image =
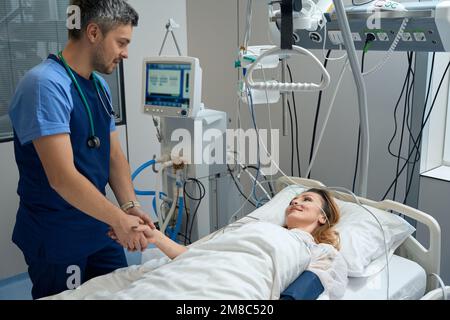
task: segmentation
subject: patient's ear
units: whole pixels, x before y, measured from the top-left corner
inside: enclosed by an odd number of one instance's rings
[[[318,220],[321,225],[324,225],[326,222],[326,218],[324,214],[323,213],[321,214],[320,215]]]

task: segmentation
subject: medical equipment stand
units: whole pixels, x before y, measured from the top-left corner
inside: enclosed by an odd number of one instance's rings
[[[182,56],[181,51],[180,49],[174,33],[172,29],[179,28],[179,26],[173,19],[169,19],[169,21],[166,25],[166,33],[160,50],[158,55],[161,56],[161,55],[167,39],[167,37],[170,31],[177,49],[178,55],[181,56]]]
[[[208,109],[201,109],[195,118],[187,118],[165,117],[161,119],[161,130],[162,134],[161,155],[170,155],[174,148],[181,143],[192,150],[183,149],[183,156],[190,160],[185,169],[185,179],[194,178],[201,182],[205,188],[206,193],[197,210],[199,201],[189,200],[186,206],[190,214],[190,219],[193,224],[191,241],[197,240],[219,229],[227,224],[232,214],[237,211],[241,202],[240,197],[236,192],[231,192],[235,187],[226,165],[226,139],[227,117],[225,112]],[[171,168],[168,168],[163,176],[163,190],[173,199],[173,187],[176,182],[176,177]],[[193,182],[186,184],[186,192],[195,198],[199,198],[198,187]],[[190,141],[180,140],[176,132],[190,132]],[[214,155],[210,155],[212,150],[208,147],[212,144],[221,148],[221,150],[214,149]],[[184,218],[181,230],[185,230],[186,222]],[[210,137],[208,133],[214,133],[214,138]],[[212,158],[217,159],[215,164]],[[193,217],[194,212],[198,213]]]

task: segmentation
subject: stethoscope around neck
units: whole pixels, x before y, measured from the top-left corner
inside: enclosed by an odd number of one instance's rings
[[[73,73],[63,56],[62,52],[58,52],[58,57],[63,64],[68,74],[75,86],[81,98],[87,112],[89,118],[90,128],[90,135],[88,139],[87,144],[89,148],[96,149],[100,148],[101,142],[99,137],[95,133],[95,128],[91,109],[85,95]],[[92,75],[97,94],[101,102],[104,109],[111,117],[115,115],[112,107],[112,103],[107,94],[106,95],[106,91],[93,71]],[[100,89],[102,91],[108,102],[110,107],[110,110],[107,109],[100,93]]]

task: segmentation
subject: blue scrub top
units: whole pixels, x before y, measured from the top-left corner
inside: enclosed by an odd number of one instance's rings
[[[17,191],[20,197],[20,202],[12,239],[29,259],[46,261],[52,263],[65,263],[84,258],[112,242],[107,233],[109,228],[106,224],[95,219],[73,207],[51,188],[32,141],[43,136],[65,133],[70,134],[76,168],[82,174],[103,194],[109,179],[110,133],[115,130],[114,120],[106,111],[100,101],[92,79],[88,80],[73,72],[90,105],[96,134],[101,140],[100,149],[90,149],[87,145],[87,141],[91,134],[88,115],[78,92],[59,59],[52,54],[49,58],[28,72],[20,82],[10,105],[9,114],[14,130],[14,139],[15,155],[20,177]],[[105,80],[99,77],[109,96],[110,92]]]

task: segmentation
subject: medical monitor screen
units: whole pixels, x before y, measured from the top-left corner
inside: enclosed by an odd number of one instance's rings
[[[191,65],[183,63],[176,64],[172,63],[147,63],[146,68],[146,90],[145,105],[149,106],[168,107],[175,107],[185,109],[189,108],[190,98],[190,81]]]

